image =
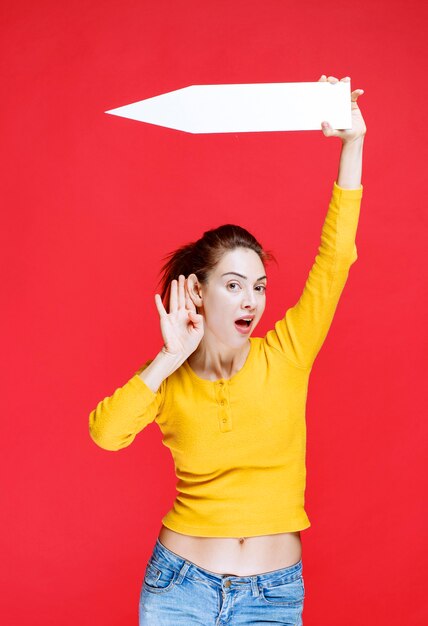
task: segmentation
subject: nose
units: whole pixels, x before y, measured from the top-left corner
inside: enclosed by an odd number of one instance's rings
[[[252,289],[249,291],[245,291],[245,294],[243,300],[243,307],[247,309],[254,309],[256,305],[256,297],[253,290]]]

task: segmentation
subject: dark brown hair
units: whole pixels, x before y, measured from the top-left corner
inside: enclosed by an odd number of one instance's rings
[[[169,312],[170,285],[173,279],[177,279],[181,273],[186,277],[194,273],[202,284],[207,283],[210,273],[215,267],[225,252],[241,247],[254,250],[259,256],[264,266],[271,261],[277,262],[272,252],[265,250],[253,235],[241,226],[233,224],[225,224],[216,228],[205,231],[202,237],[196,241],[184,245],[166,255],[163,259],[168,259],[161,268],[161,277],[157,285],[161,284],[161,296],[165,309]]]

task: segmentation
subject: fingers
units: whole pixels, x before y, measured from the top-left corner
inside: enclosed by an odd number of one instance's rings
[[[327,79],[327,76],[323,74],[320,78],[318,82],[328,82],[326,81],[333,83],[339,82],[337,78],[332,76],[329,76]],[[348,77],[344,77],[346,78],[342,79],[343,81],[350,80],[350,78]]]
[[[186,279],[185,288],[185,308],[187,309],[191,309],[192,307],[192,302],[189,295],[187,287],[187,281]]]
[[[159,294],[155,294],[155,303],[160,316],[163,317],[161,316],[167,315],[167,313],[163,305],[163,303],[160,295]]]
[[[329,82],[333,84],[337,83],[338,82],[350,82],[351,78],[348,76],[346,76],[339,81],[336,77],[332,76],[327,77],[327,76],[323,74],[320,78],[318,82]],[[363,89],[358,89],[351,92],[351,99],[352,101],[356,101],[359,95],[363,95],[364,91]]]
[[[327,137],[334,136],[339,136],[338,131],[332,128],[328,122],[322,122],[322,130],[323,134]]]
[[[351,94],[351,100],[352,102],[356,102],[358,97],[364,93],[364,90],[360,89],[356,89],[358,90],[354,90]]]
[[[184,309],[185,307],[185,297],[184,288],[185,278],[183,274],[179,274],[178,291],[178,308],[180,309]]]
[[[177,281],[178,280],[174,279],[171,281],[170,288],[170,298],[169,311],[172,312],[177,310],[177,303],[178,299],[177,294]]]
[[[327,76],[323,74],[320,78],[318,82],[327,82],[327,81],[333,84],[339,82],[339,78],[338,80],[337,77],[331,76]],[[340,82],[350,82],[350,80],[351,80],[349,76],[345,76],[344,78],[340,79]]]
[[[186,279],[184,275],[180,274],[178,278],[171,281],[170,292],[170,312],[171,312],[186,308],[188,303],[190,303],[190,309],[192,304],[190,298],[186,289]]]
[[[203,329],[204,327],[204,320],[202,315],[192,311],[190,311],[189,314],[193,325],[196,330]]]

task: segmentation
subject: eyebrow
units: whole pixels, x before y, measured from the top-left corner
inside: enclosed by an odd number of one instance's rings
[[[238,276],[246,280],[247,278],[247,277],[239,273],[235,272],[228,272],[223,274],[220,276],[224,276],[229,274],[233,274]],[[256,282],[261,280],[263,279],[267,279],[267,277],[266,275],[259,278],[258,278]]]

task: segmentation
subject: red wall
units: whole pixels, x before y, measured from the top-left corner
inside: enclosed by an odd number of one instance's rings
[[[316,81],[322,74],[351,77],[352,87],[366,90],[359,100],[368,128],[364,147],[363,198],[357,242],[359,259],[353,266],[331,330],[312,372],[307,410],[308,435],[306,504],[312,527],[302,533],[306,597],[304,613],[305,626],[417,626],[428,623],[426,584],[426,348],[426,243],[427,239],[426,156],[425,2],[291,2],[287,0],[190,0],[2,2],[1,62],[2,225],[0,262],[4,297],[2,351],[5,358],[1,440],[2,444],[1,621],[14,626],[137,626],[139,593],[145,565],[175,493],[173,464],[155,423],[142,432],[130,447],[116,453],[100,450],[88,436],[88,415],[97,403],[129,379],[145,360],[154,356],[162,345],[154,294],[162,257],[177,246],[199,237],[204,230],[232,220],[246,227],[277,255],[280,267],[270,266],[268,306],[256,334],[261,336],[298,299],[315,256],[339,159],[340,139],[324,137],[321,131],[194,135],[103,114],[106,110],[188,85],[206,83]]]

